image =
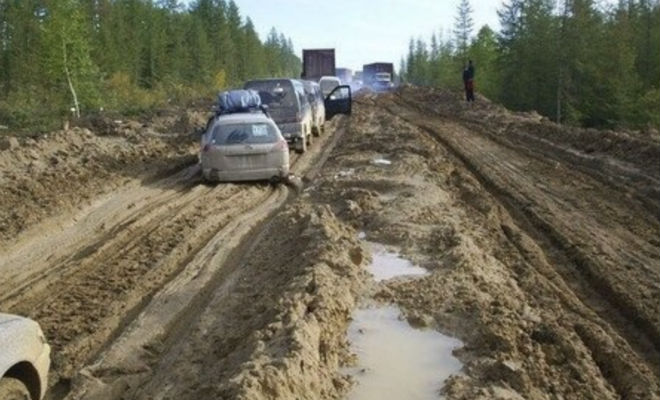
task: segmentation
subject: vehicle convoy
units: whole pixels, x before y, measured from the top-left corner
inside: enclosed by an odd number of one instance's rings
[[[392,63],[384,63],[381,62],[364,65],[363,68],[363,76],[364,84],[377,91],[387,91],[393,88],[394,67]]]
[[[319,83],[323,96],[326,97],[337,87],[342,85],[341,81],[338,77],[332,76],[325,76],[320,79]]]
[[[336,76],[335,49],[308,49],[303,51],[303,70],[301,76],[302,79],[313,81],[319,81],[324,76]]]
[[[316,136],[320,135],[325,129],[325,109],[324,98],[321,91],[320,86],[318,83],[310,81],[303,81],[305,92],[312,107],[312,133]]]
[[[202,138],[202,148],[200,159],[203,176],[208,181],[237,181],[268,180],[276,182],[286,179],[289,173],[289,153],[288,146],[278,127],[264,109],[260,109],[260,99],[256,93],[249,91],[224,92],[220,99],[236,98],[238,104],[228,104],[226,100],[220,108],[224,111],[212,120]]]
[[[50,348],[40,327],[35,321],[18,316],[0,313],[0,400],[38,400],[43,398],[47,388],[47,379],[50,362]]]
[[[301,81],[290,79],[265,79],[245,82],[244,88],[257,91],[263,105],[267,105],[269,114],[279,128],[286,141],[290,144],[300,153],[305,152],[312,139],[312,111],[311,106],[305,94],[304,87]]]

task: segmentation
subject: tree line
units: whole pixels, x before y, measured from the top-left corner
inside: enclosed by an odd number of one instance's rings
[[[499,10],[501,29],[498,33],[486,25],[473,35],[472,8],[468,0],[462,0],[459,6],[453,31],[449,34],[433,34],[428,42],[421,39],[411,39],[407,56],[402,59],[400,69],[404,80],[419,85],[459,88],[462,84],[461,73],[465,61],[472,58],[476,66],[476,89],[487,97],[515,110],[534,110],[558,122],[594,127],[660,127],[660,2],[656,0],[621,0],[615,5],[606,8],[592,0],[507,0]]]
[[[14,128],[29,127],[51,128],[63,116],[78,115],[102,109],[122,113],[140,112],[167,104],[211,95],[221,88],[238,85],[250,78],[270,76],[297,76],[301,68],[291,40],[273,28],[264,42],[260,39],[250,18],[243,18],[234,0],[195,0],[188,7],[174,0],[0,0],[0,123]]]

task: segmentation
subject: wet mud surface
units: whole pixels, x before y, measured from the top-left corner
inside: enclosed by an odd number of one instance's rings
[[[307,156],[295,157],[293,169],[304,183],[298,189],[264,184],[204,185],[198,177],[195,141],[129,129],[109,136],[83,132],[73,141],[61,133],[31,148],[25,144],[15,153],[0,152],[0,190],[5,196],[0,211],[0,311],[27,315],[41,324],[54,350],[49,399],[368,399],[354,394],[367,388],[368,358],[356,347],[364,310],[396,310],[379,330],[392,335],[403,326],[416,334],[453,338],[452,346],[431,351],[433,361],[455,361],[443,377],[441,364],[429,363],[431,398],[466,399],[660,399],[660,225],[654,195],[658,193],[658,139],[631,132],[602,132],[603,145],[593,139],[600,132],[555,126],[533,114],[514,114],[481,100],[472,108],[464,107],[456,94],[407,87],[395,93],[357,97],[352,117],[335,119]],[[85,158],[92,168],[79,168]],[[374,262],[385,269],[375,274]]]

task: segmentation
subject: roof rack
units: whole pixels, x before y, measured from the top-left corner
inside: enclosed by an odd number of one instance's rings
[[[255,112],[261,111],[268,116],[267,107],[261,103],[261,99],[258,92],[253,90],[234,90],[230,91],[224,91],[219,93],[216,115],[223,115],[236,113]]]

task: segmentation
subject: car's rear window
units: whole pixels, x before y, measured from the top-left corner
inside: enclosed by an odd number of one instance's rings
[[[260,95],[262,103],[272,109],[297,107],[296,96],[293,86],[290,81],[282,80],[270,80],[266,81],[250,81],[245,84],[245,89],[249,89],[256,90]]]
[[[328,93],[332,91],[335,87],[339,86],[338,82],[334,80],[321,80],[320,83],[321,90],[325,93]]]
[[[266,123],[248,123],[246,124],[229,124],[216,126],[213,130],[211,138],[211,143],[217,145],[253,144],[266,144],[278,142],[278,137],[276,129],[270,124]]]

